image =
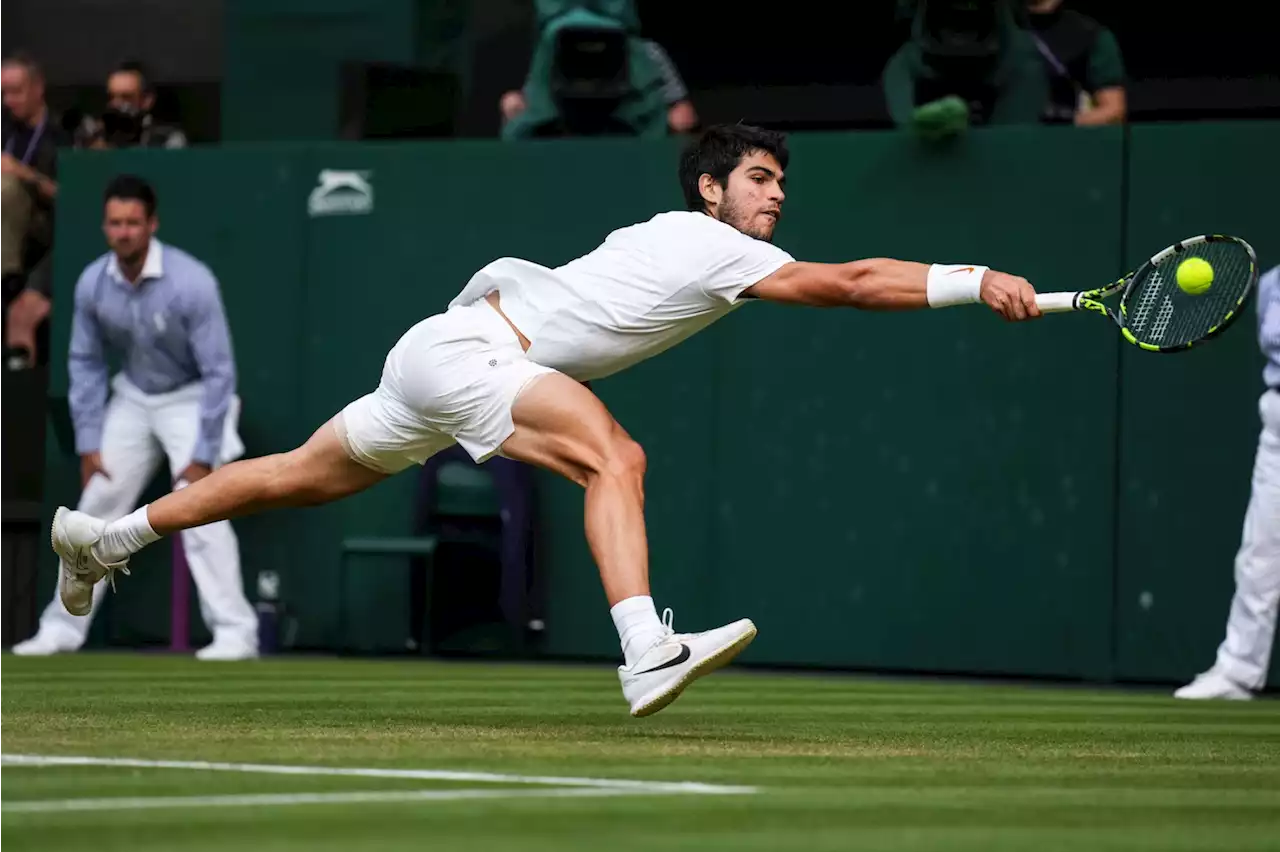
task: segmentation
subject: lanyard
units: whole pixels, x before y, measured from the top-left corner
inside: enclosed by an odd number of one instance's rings
[[[21,160],[24,165],[30,165],[30,160],[43,134],[48,119],[47,112],[45,116],[39,123],[34,130],[25,152]],[[12,155],[16,133],[7,142],[4,149],[6,154]]]

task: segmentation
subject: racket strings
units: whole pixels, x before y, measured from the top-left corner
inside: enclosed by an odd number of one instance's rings
[[[1152,281],[1149,286],[1143,288],[1132,314],[1131,325],[1135,330],[1144,328],[1150,317],[1151,312],[1157,303],[1162,289],[1159,269],[1152,274]]]
[[[1251,281],[1252,265],[1251,257],[1242,247],[1232,242],[1208,242],[1191,245],[1154,265],[1129,293],[1126,302],[1126,326],[1138,341],[1164,347],[1182,346],[1203,338],[1223,322],[1239,304]],[[1202,258],[1214,267],[1214,279],[1209,289],[1201,295],[1186,294],[1177,284],[1176,273],[1179,264],[1191,257]]]

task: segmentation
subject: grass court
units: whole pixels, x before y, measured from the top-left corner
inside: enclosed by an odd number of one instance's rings
[[[1075,687],[726,670],[697,683],[672,706],[648,720],[628,717],[612,667],[304,658],[215,665],[172,655],[87,654],[3,660],[3,840],[8,852],[271,850],[680,850],[1091,850],[1274,850],[1280,848],[1280,702],[1175,702],[1166,691],[1120,691]]]

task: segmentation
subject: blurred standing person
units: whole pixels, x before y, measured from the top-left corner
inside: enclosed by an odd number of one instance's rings
[[[0,249],[4,280],[7,345],[27,352],[28,361],[36,361],[36,331],[49,313],[51,304],[48,295],[48,255],[52,244],[54,204],[57,192],[57,147],[68,142],[58,122],[51,115],[46,104],[43,73],[34,60],[22,53],[7,57],[0,68],[0,86],[3,90],[4,117],[2,167],[2,202],[0,212],[3,245]]]
[[[1266,390],[1258,403],[1262,425],[1252,477],[1252,491],[1243,524],[1241,545],[1235,558],[1235,591],[1229,612],[1225,638],[1219,647],[1214,665],[1174,693],[1175,697],[1185,699],[1225,699],[1248,700],[1265,685],[1273,647],[1280,596],[1280,265],[1260,277],[1258,288],[1259,345],[1267,359],[1263,373]]]
[[[141,178],[122,174],[111,181],[104,197],[104,232],[111,251],[88,265],[77,282],[69,357],[70,403],[82,473],[81,509],[115,519],[131,512],[166,455],[176,490],[197,481],[244,452],[235,427],[238,414],[232,346],[217,282],[208,267],[190,255],[155,238],[158,222],[154,189]],[[204,660],[237,660],[258,656],[257,617],[244,595],[237,540],[229,520],[185,530],[181,537],[212,643],[195,655]],[[42,615],[37,635],[13,647],[16,654],[38,655],[77,650],[85,640],[92,616],[107,586],[101,583],[83,612],[69,612],[57,593]],[[121,354],[122,370],[109,382],[107,359],[109,349]]]

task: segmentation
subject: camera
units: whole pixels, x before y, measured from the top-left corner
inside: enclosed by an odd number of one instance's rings
[[[145,123],[143,113],[135,109],[127,108],[109,108],[103,112],[100,121],[102,138],[109,147],[129,147],[141,145]]]
[[[75,146],[82,148],[108,147],[115,148],[132,147],[141,145],[147,124],[145,114],[133,108],[110,107],[97,117],[87,114],[81,114],[75,122],[73,136]]]

